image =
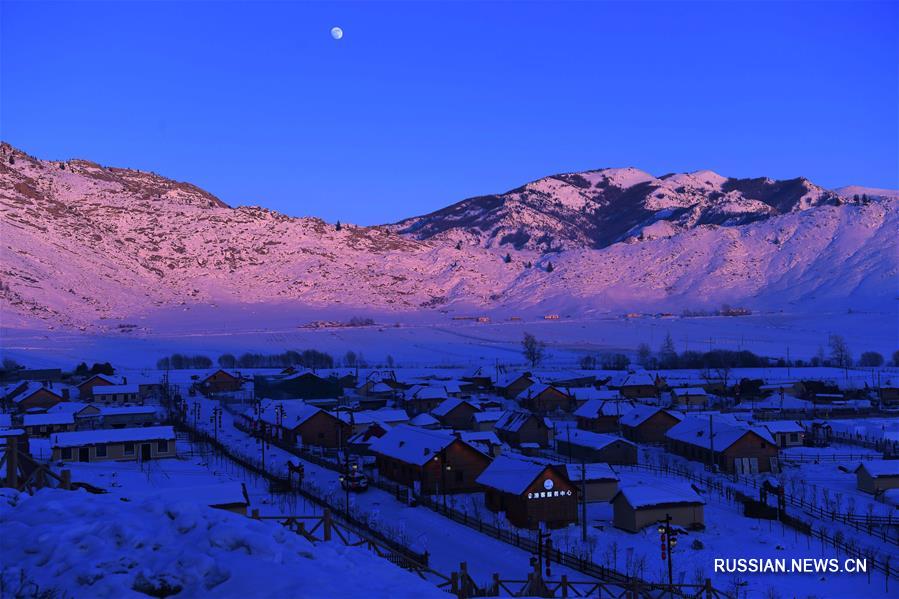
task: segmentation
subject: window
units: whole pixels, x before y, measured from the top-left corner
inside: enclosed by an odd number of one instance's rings
[[[127,455],[134,455],[135,451],[135,444],[132,442],[126,442],[124,445],[124,454]]]
[[[790,433],[790,440],[791,442],[795,442],[798,441],[798,433]]]
[[[72,449],[70,448],[62,448],[61,452],[61,456],[63,460],[68,460],[72,459]]]
[[[98,457],[106,457],[107,455],[107,447],[104,443],[95,447],[95,456]]]
[[[157,444],[157,451],[160,453],[168,453],[169,449],[169,442],[166,440],[160,440]]]

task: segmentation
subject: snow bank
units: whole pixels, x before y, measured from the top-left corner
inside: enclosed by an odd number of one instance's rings
[[[67,596],[96,598],[156,596],[201,597],[350,597],[443,596],[437,588],[361,548],[349,548],[334,542],[314,545],[277,525],[191,504],[156,499],[128,502],[109,496],[45,489],[30,497],[7,489],[0,492],[0,561],[5,588],[17,588],[22,575],[42,591],[55,590]],[[26,589],[24,596],[38,594],[33,586]]]

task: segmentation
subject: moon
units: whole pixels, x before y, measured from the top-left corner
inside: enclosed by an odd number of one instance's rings
[[[331,28],[330,33],[333,39],[336,40],[340,40],[343,36],[343,32],[342,28],[336,26]]]

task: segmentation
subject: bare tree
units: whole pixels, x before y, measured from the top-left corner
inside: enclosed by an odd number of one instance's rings
[[[532,368],[535,368],[543,360],[545,351],[545,344],[537,340],[536,337],[529,333],[525,332],[522,343],[523,353],[526,360],[528,361]]]
[[[840,335],[833,335],[829,337],[828,342],[830,350],[831,359],[835,367],[848,368],[852,366],[852,360],[850,350],[844,338]]]

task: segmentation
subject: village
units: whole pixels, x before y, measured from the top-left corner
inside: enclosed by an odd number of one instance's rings
[[[218,368],[115,371],[109,364],[67,373],[57,369],[8,371],[0,394],[3,485],[32,492],[45,486],[125,497],[178,497],[245,517],[276,522],[318,544],[352,536],[384,558],[457,595],[615,596],[623,590],[638,596],[794,596],[797,583],[816,595],[815,585],[887,596],[897,568],[889,562],[899,543],[899,375],[892,368],[736,368],[724,378],[699,370],[599,370],[495,365],[476,368]],[[781,577],[714,572],[713,560],[747,554],[779,558],[796,554],[866,560],[865,575]]]

